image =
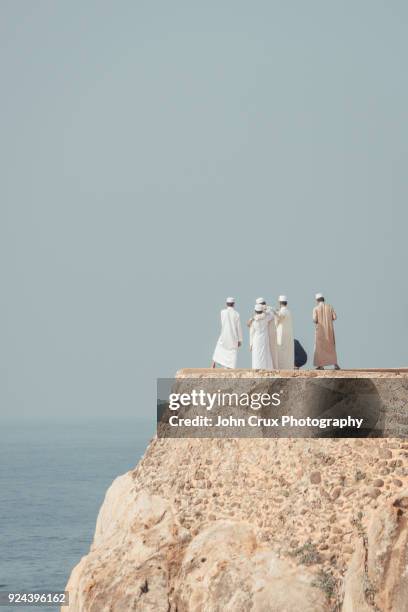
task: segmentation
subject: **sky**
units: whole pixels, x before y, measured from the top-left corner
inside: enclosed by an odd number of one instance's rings
[[[275,304],[278,294],[287,293],[296,335],[307,351],[312,368],[314,327],[311,318],[315,292],[322,291],[337,310],[336,335],[340,366],[357,368],[408,366],[407,329],[408,302],[406,229],[407,225],[408,82],[406,73],[408,5],[401,1],[358,0],[336,3],[325,0],[256,1],[108,1],[3,0],[0,5],[0,66],[2,90],[0,101],[0,246],[2,272],[1,413],[10,418],[116,418],[134,416],[155,417],[155,378],[172,376],[181,367],[208,367],[219,332],[219,312],[227,295],[233,295],[244,323],[258,295]],[[237,365],[250,367],[247,329]]]

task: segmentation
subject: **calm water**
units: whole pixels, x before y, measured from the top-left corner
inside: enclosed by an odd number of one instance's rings
[[[0,590],[63,590],[71,569],[88,550],[93,535],[97,514],[107,488],[115,477],[127,471],[137,463],[154,431],[155,423],[143,421],[58,423],[45,421],[40,423],[1,423],[0,468]],[[0,607],[0,611],[25,610],[40,610],[40,608],[18,607]],[[57,609],[49,606],[46,610]]]

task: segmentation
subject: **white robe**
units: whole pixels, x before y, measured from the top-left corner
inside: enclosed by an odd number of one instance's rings
[[[277,342],[278,364],[278,369],[294,369],[294,340],[292,318],[290,311],[286,306],[282,306],[277,313],[276,324]]]
[[[265,306],[264,312],[271,316],[269,322],[268,326],[269,342],[270,352],[272,361],[272,365],[270,369],[278,369],[278,353],[277,344],[276,323],[275,321],[277,312],[269,306]],[[248,322],[248,327],[250,328],[254,320],[254,317],[251,317]]]
[[[252,353],[252,369],[264,369],[269,370],[273,369],[273,362],[270,348],[269,327],[270,322],[273,320],[274,316],[271,312],[263,312],[265,313],[255,315],[250,326],[250,346]]]
[[[268,328],[269,334],[269,342],[272,361],[272,369],[278,369],[278,351],[277,344],[276,321],[276,313],[271,307],[267,307],[266,312],[272,315]]]
[[[227,307],[221,311],[221,333],[216,346],[213,357],[213,361],[226,368],[236,368],[237,360],[238,342],[242,342],[242,332],[239,313],[235,311],[233,307]]]

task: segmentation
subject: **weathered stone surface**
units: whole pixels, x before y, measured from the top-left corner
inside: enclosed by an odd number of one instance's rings
[[[312,586],[313,577],[311,573],[279,558],[270,548],[259,543],[251,526],[245,523],[236,523],[229,521],[221,521],[203,529],[201,533],[194,538],[185,551],[175,586],[176,596],[174,602],[178,611],[217,612],[227,611],[231,612],[251,610],[255,612],[298,612],[300,609],[305,612],[315,612],[327,609],[326,601],[321,592]]]
[[[64,610],[97,612],[107,610],[136,610],[164,612],[168,611],[168,577],[169,571],[168,552],[175,545],[183,541],[188,534],[178,523],[174,516],[172,507],[163,499],[143,491],[137,494],[133,490],[131,474],[129,473],[116,479],[107,494],[98,517],[94,541],[89,554],[83,558],[72,573],[67,589],[70,593],[70,606]]]
[[[318,471],[313,471],[310,475],[310,482],[313,484],[319,484],[321,481],[321,473]]]
[[[361,532],[359,541],[350,566],[345,579],[344,588],[344,599],[342,612],[360,612],[360,610],[380,610],[384,612],[408,612],[408,489],[394,496],[384,507],[373,515],[366,530]]]

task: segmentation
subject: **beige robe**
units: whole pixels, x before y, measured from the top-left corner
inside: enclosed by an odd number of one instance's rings
[[[333,365],[337,364],[337,357],[335,345],[335,338],[333,322],[337,317],[335,311],[331,305],[322,302],[313,309],[313,320],[316,324],[315,333],[315,341],[314,364],[317,367],[322,367],[328,365]]]

